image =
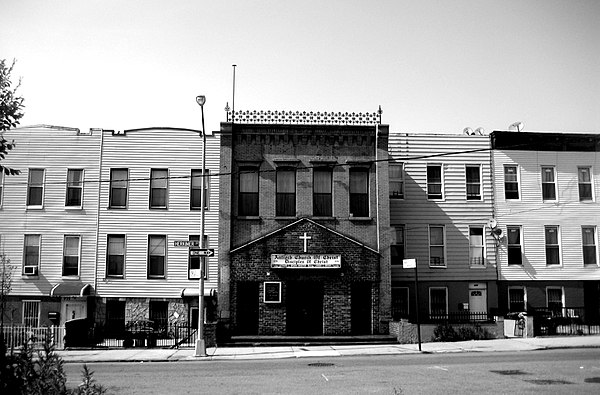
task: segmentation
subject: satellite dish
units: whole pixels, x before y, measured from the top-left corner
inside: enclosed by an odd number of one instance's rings
[[[501,236],[503,232],[501,228],[500,228],[497,227],[492,229],[492,233],[498,237],[500,237]]]
[[[497,227],[497,222],[494,218],[490,218],[492,219],[489,219],[488,223],[488,227],[492,228],[493,229]]]
[[[475,129],[474,133],[480,135],[484,135],[485,131],[486,130],[482,127],[479,127]]]
[[[515,122],[509,126],[509,130],[514,131],[516,130],[518,132],[522,131],[524,127],[524,126],[523,122],[518,121],[516,122]]]
[[[467,135],[471,135],[473,132],[472,128],[468,127],[467,127],[463,129],[463,134]]]

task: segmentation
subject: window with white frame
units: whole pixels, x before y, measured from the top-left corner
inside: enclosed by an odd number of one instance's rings
[[[478,165],[468,165],[465,167],[466,177],[466,200],[482,200],[481,183],[481,167]]]
[[[579,201],[593,201],[593,192],[591,176],[591,167],[578,167],[578,179]]]
[[[392,287],[392,317],[394,320],[398,320],[402,318],[408,318],[410,313],[409,308],[409,287]]]
[[[545,226],[545,240],[546,262],[547,265],[561,265],[560,258],[559,230],[559,226]]]
[[[436,320],[443,319],[447,319],[448,315],[447,287],[429,287],[429,306],[430,318]]]
[[[404,163],[391,163],[389,166],[389,188],[390,198],[395,199],[404,199],[404,188],[405,184],[404,169]]]
[[[521,231],[521,226],[512,226],[508,225],[507,228],[507,253],[508,265],[522,265],[522,254]]]
[[[36,328],[40,326],[40,301],[34,300],[23,300],[22,305],[23,313],[22,322],[24,326],[32,328]]]
[[[150,180],[150,208],[167,208],[168,190],[168,169],[151,169]]]
[[[552,201],[556,200],[556,191],[555,168],[552,166],[541,166],[542,192],[542,196],[543,200],[548,200]]]
[[[428,199],[434,200],[438,200],[443,199],[443,184],[442,165],[438,164],[427,164],[427,195]]]
[[[201,210],[201,191],[203,180],[204,182],[204,197],[203,195],[205,210],[209,210],[209,204],[210,198],[209,194],[210,188],[210,170],[206,168],[204,173],[201,169],[192,169],[191,174],[190,207],[193,210]]]
[[[64,235],[63,259],[62,276],[79,276],[80,248],[80,236],[76,235]]]
[[[148,259],[147,278],[165,278],[166,254],[166,236],[162,235],[152,235],[148,237]]]
[[[505,199],[519,199],[519,190],[518,167],[515,165],[504,165],[504,179]]]
[[[526,291],[525,287],[518,287],[514,286],[508,288],[508,308],[509,312],[523,312],[527,311]]]
[[[596,235],[596,226],[582,226],[582,237],[583,257],[583,261],[584,265],[597,265],[597,258]]]
[[[484,230],[484,226],[469,226],[469,262],[471,267],[485,267],[485,257]]]
[[[204,280],[208,279],[208,267],[209,257],[202,257],[198,255],[194,255],[188,254],[188,279],[200,279],[200,266],[202,263],[202,268],[204,275]],[[189,235],[189,241],[200,242],[200,236],[198,235]],[[209,248],[208,236],[204,234],[203,248]]]
[[[393,237],[391,246],[391,265],[402,265],[405,258],[405,225],[396,225],[393,229]]]
[[[25,235],[24,238],[23,268],[23,274],[30,275],[37,275],[39,270],[40,260],[40,251],[41,235]]]
[[[126,240],[126,236],[122,234],[118,235],[115,234],[107,236],[107,256],[106,277],[123,277],[124,275]]]
[[[43,207],[44,183],[44,179],[45,169],[29,169],[28,179],[27,200],[27,206],[34,207]]]
[[[67,169],[67,185],[65,202],[65,206],[70,207],[82,207],[83,191],[83,174],[85,172],[81,169]]]
[[[444,225],[429,225],[429,262],[431,267],[446,267],[445,258],[445,244]]]
[[[556,316],[564,316],[564,292],[562,287],[546,287],[547,301],[547,308]]]
[[[127,204],[128,186],[128,173],[129,173],[128,169],[110,169],[110,201],[109,206],[112,208],[126,208]]]

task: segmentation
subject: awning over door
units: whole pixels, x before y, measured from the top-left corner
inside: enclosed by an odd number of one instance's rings
[[[182,297],[198,297],[199,295],[199,290],[196,286],[196,288],[186,288],[182,289],[181,296]],[[216,289],[209,289],[205,288],[204,291],[204,295],[205,297],[210,296],[215,296],[216,294]]]
[[[91,294],[92,287],[89,283],[73,282],[65,282],[54,285],[50,292],[50,297],[67,296],[73,296],[78,297],[87,296]]]

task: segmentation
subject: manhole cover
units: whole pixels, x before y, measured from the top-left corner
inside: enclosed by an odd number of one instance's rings
[[[493,370],[489,372],[491,372],[503,375],[525,375],[530,374],[519,370]]]
[[[584,382],[589,383],[599,383],[600,385],[600,377],[594,377],[590,378],[586,378],[584,381]]]
[[[315,367],[325,367],[334,366],[334,364],[333,363],[329,363],[317,362],[315,363],[309,363],[308,366]]]
[[[572,384],[574,383],[563,380],[542,379],[536,379],[534,380],[525,380],[525,381],[533,384],[542,385],[557,385]]]

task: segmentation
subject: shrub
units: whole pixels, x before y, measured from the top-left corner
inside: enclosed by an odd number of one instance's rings
[[[493,338],[493,335],[486,329],[476,324],[472,326],[460,326],[457,331],[450,325],[447,324],[443,325],[439,325],[434,329],[432,342],[446,342],[472,340],[484,340]]]

